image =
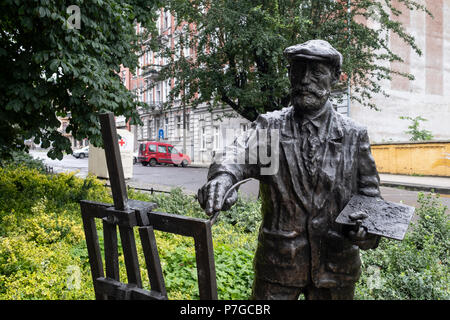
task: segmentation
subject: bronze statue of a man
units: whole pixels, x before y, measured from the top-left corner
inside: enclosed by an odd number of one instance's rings
[[[226,155],[222,161],[215,161],[209,168],[208,181],[198,192],[199,202],[209,216],[219,210],[225,210],[231,207],[237,199],[236,190],[223,200],[226,191],[237,182],[250,177],[259,179],[263,218],[258,239],[258,245],[254,261],[255,274],[253,299],[297,299],[302,292],[307,299],[353,299],[355,284],[359,278],[361,265],[359,249],[365,250],[378,247],[379,237],[368,234],[362,227],[357,231],[336,223],[336,218],[354,194],[380,197],[378,173],[371,153],[367,130],[350,119],[334,111],[329,99],[332,86],[338,81],[341,71],[342,55],[324,40],[312,40],[285,49],[284,53],[290,63],[289,76],[291,87],[291,107],[261,115],[253,122],[250,134],[234,144],[234,151]],[[278,130],[279,140],[269,136],[265,145],[260,147],[278,151],[275,157],[279,164],[276,171],[271,174],[261,174],[262,165],[260,161],[240,163],[236,159],[236,155],[248,153],[258,130]]]

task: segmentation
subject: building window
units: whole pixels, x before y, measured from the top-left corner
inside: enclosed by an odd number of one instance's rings
[[[190,56],[190,50],[188,41],[190,40],[187,39],[184,44],[184,48],[183,53],[184,57],[187,58]]]
[[[149,140],[152,139],[153,134],[152,133],[152,121],[149,119],[147,122],[147,137]]]
[[[167,82],[163,82],[164,91],[163,95],[164,93],[164,100],[163,100],[164,102],[168,101],[169,97],[170,89],[170,80],[167,80]]]
[[[169,133],[168,135],[169,125],[169,118],[167,117],[165,118],[164,133],[164,139],[168,139]]]
[[[160,83],[157,83],[156,86],[156,101],[158,104],[161,100],[161,88]]]
[[[171,24],[171,19],[170,12],[168,11],[164,11],[164,27],[165,29],[170,28]]]
[[[167,80],[167,95],[168,97],[171,89],[171,80],[169,80],[171,79]]]
[[[206,150],[206,128],[204,125],[201,129],[201,148],[202,150]]]
[[[152,51],[147,51],[146,57],[147,59],[146,63],[149,64],[153,63],[152,62]]]
[[[214,149],[220,149],[220,127],[218,126],[214,126]]]
[[[179,36],[175,38],[174,39],[174,44],[175,56],[175,60],[177,60],[179,59],[181,55],[181,51],[180,40]]]
[[[124,69],[122,72],[122,82],[125,87],[126,85],[126,72]]]
[[[180,137],[182,136],[182,117],[180,116],[176,116],[176,122],[177,132],[177,136]]]
[[[153,103],[153,89],[148,89],[147,92],[147,102],[151,104]]]
[[[190,50],[189,39],[190,41],[189,32],[189,28],[188,24],[185,24],[183,27],[182,33],[183,39],[183,53],[184,57],[188,58],[190,54]]]
[[[161,122],[159,117],[156,117],[155,120],[155,140],[158,140],[159,138],[159,130],[161,127]]]
[[[156,27],[160,35],[161,31],[160,29],[161,27],[161,20],[160,22],[161,17],[159,14],[158,17],[156,20]]]

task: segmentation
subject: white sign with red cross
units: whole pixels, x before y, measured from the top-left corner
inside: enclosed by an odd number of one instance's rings
[[[130,132],[124,129],[117,129],[118,139],[119,148],[122,162],[123,170],[125,179],[131,179],[133,176],[133,157],[134,139],[134,135]],[[89,152],[89,161],[88,168],[89,172],[99,177],[105,178],[109,177],[106,163],[106,159],[104,150],[100,148],[96,148],[91,144]]]
[[[133,152],[133,138],[134,138],[132,133],[126,130],[120,129],[117,130],[119,140],[118,141],[118,142],[120,149],[121,153],[122,152],[126,151]]]

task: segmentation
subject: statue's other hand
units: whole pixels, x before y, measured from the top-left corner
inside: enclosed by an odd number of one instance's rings
[[[233,185],[233,181],[231,176],[227,174],[221,174],[211,180],[198,190],[198,199],[199,203],[204,210],[207,215],[211,215],[215,212],[222,210],[227,210],[236,202],[237,198],[237,193],[235,190],[230,194],[225,202],[222,207],[223,198],[228,189]]]
[[[358,231],[357,232],[353,231],[349,231],[348,236],[352,242],[358,246],[361,250],[375,249],[378,245],[380,237],[376,235],[369,234],[364,227],[360,226]]]

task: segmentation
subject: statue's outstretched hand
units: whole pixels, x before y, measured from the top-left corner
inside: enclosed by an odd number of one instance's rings
[[[198,199],[199,203],[204,210],[207,215],[211,215],[216,212],[221,211],[225,211],[231,208],[231,207],[237,200],[237,191],[233,190],[221,206],[226,192],[233,186],[233,181],[231,176],[227,174],[222,174],[217,176],[211,180],[198,190]]]

